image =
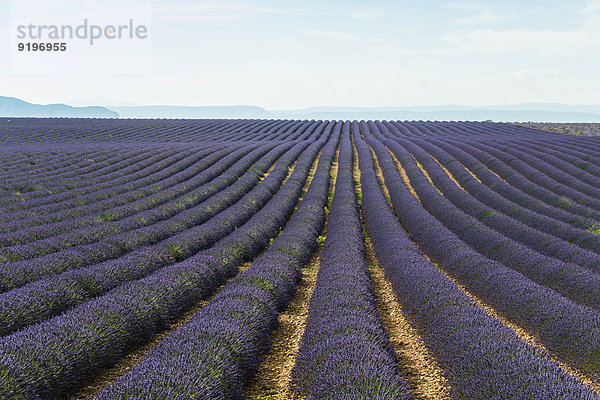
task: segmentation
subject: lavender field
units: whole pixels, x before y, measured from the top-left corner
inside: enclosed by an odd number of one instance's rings
[[[600,399],[600,138],[543,131],[524,126],[483,122],[393,122],[369,121],[23,119],[0,118],[0,399]]]

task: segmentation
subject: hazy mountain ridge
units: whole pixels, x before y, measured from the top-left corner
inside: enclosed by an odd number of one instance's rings
[[[116,105],[74,107],[64,104],[37,105],[14,98],[0,96],[0,116],[9,117],[77,117],[100,118],[168,118],[199,119],[282,119],[361,120],[463,120],[480,121],[491,120],[499,122],[533,122],[600,123],[600,105],[568,105],[557,103],[528,103],[517,105],[499,105],[478,107],[458,105],[424,106],[349,107],[321,106],[295,110],[269,110],[256,106],[241,105],[229,106],[180,106],[158,105],[149,106],[131,105],[122,105],[128,103],[103,99],[106,103],[111,102]]]
[[[437,106],[375,107],[314,107],[296,110],[268,110],[255,106],[156,106],[130,106],[126,107],[114,106],[109,108],[119,113],[122,118],[242,118],[265,119],[302,119],[343,120],[347,119],[382,120],[467,120],[480,121],[491,120],[501,122],[529,121],[536,122],[600,122],[600,105],[587,105],[577,106],[546,103],[529,103],[520,105],[504,105],[480,107],[476,107],[457,105]]]
[[[74,107],[64,104],[53,104],[43,105],[30,103],[16,98],[0,96],[0,116],[5,117],[68,117],[107,118],[119,118],[119,114],[116,112],[103,107],[96,106],[80,107]]]
[[[293,110],[271,111],[280,118],[345,119],[416,120],[463,120],[484,121],[489,119],[500,122],[530,121],[541,122],[600,122],[600,105],[567,105],[556,103],[526,103],[518,105],[501,105],[477,107],[460,105],[384,107],[313,107],[301,110]]]
[[[238,106],[174,106],[158,105],[156,106],[113,106],[109,109],[116,111],[123,118],[173,118],[196,119],[214,118],[221,119],[262,119],[279,118],[274,116],[268,111],[260,107],[240,105]]]

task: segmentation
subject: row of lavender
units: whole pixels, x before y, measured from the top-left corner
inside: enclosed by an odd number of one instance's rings
[[[317,239],[324,223],[330,180],[330,171],[341,130],[341,124],[335,124],[331,139],[323,150],[314,176],[307,191],[286,227],[263,254],[254,261],[251,267],[226,284],[216,297],[184,326],[166,338],[148,354],[144,360],[100,394],[99,399],[154,398],[199,398],[208,399],[241,398],[243,386],[254,373],[260,356],[268,350],[269,336],[276,323],[278,312],[284,308],[292,297],[301,274],[300,269],[307,262],[317,246]]]
[[[285,224],[301,194],[310,169],[320,149],[326,142],[333,124],[329,124],[323,137],[313,143],[303,152],[290,176],[280,188],[282,180],[288,172],[289,162],[275,168],[253,192],[238,202],[239,207],[231,207],[209,221],[205,231],[197,230],[190,232],[182,244],[188,245],[192,240],[203,242],[216,233],[230,233],[209,248],[173,265],[173,258],[164,257],[166,264],[153,271],[145,278],[130,280],[130,274],[138,272],[135,268],[123,272],[130,264],[126,263],[93,276],[110,287],[116,284],[112,281],[115,271],[122,281],[113,289],[104,294],[91,292],[89,301],[69,309],[61,315],[19,331],[0,340],[1,388],[5,397],[27,396],[47,398],[55,398],[82,384],[98,370],[117,361],[128,347],[148,340],[155,333],[165,328],[188,308],[215,291],[220,284],[235,274],[240,263],[253,258],[261,251]],[[295,146],[301,149],[309,143],[303,142]]]
[[[422,250],[462,284],[493,307],[505,317],[538,337],[542,343],[559,357],[592,377],[597,377],[600,371],[598,332],[600,328],[600,315],[597,310],[598,286],[588,284],[598,280],[598,275],[587,268],[565,263],[554,257],[544,256],[520,242],[500,237],[501,224],[491,225],[499,231],[487,229],[472,216],[458,210],[459,206],[469,210],[473,201],[465,194],[458,196],[450,191],[451,183],[442,181],[440,170],[433,170],[428,162],[432,175],[424,175],[425,165],[417,164],[416,159],[425,160],[417,148],[408,145],[415,153],[409,153],[401,144],[401,139],[384,141],[396,158],[392,160],[380,141],[370,139],[380,159],[396,211],[403,225],[420,245]],[[398,173],[397,161],[404,170],[420,202],[407,190]],[[527,235],[540,236],[538,231],[530,229],[518,239],[527,241]],[[372,125],[368,131],[383,138],[377,126]],[[477,216],[483,219],[497,213],[486,210]],[[597,253],[585,253],[597,261]],[[597,264],[586,265],[597,271]],[[515,220],[503,222],[515,225]],[[577,249],[572,256],[576,259]],[[439,186],[432,186],[437,181]]]
[[[546,355],[525,343],[511,330],[479,307],[442,272],[424,256],[411,240],[390,209],[380,187],[375,171],[370,149],[361,136],[361,128],[376,152],[387,183],[394,181],[390,188],[391,201],[397,206],[400,219],[409,232],[417,232],[421,227],[438,224],[427,215],[407,189],[399,184],[400,178],[393,160],[380,143],[371,138],[370,132],[364,123],[360,128],[357,123],[353,128],[353,135],[360,162],[362,197],[366,225],[378,259],[385,271],[385,275],[391,282],[395,293],[404,310],[419,330],[425,342],[445,372],[454,398],[488,399],[493,398],[534,398],[573,399],[596,398],[595,394],[568,375],[548,359]],[[440,246],[438,253],[445,252],[448,243],[436,240],[440,235],[427,238],[425,233],[419,237],[413,236],[420,245],[419,238],[436,242],[429,247]],[[414,224],[421,219],[421,225]]]
[[[99,295],[129,280],[143,277],[157,269],[188,257],[201,250],[208,248],[249,219],[277,190],[288,173],[288,168],[306,144],[300,143],[283,157],[268,177],[259,185],[255,187],[261,174],[251,171],[245,174],[232,186],[210,197],[204,206],[194,212],[192,222],[198,223],[181,232],[157,241],[152,241],[128,253],[104,262],[77,265],[62,273],[54,274],[0,295],[0,303],[7,305],[0,314],[3,328],[0,333],[5,334],[19,328],[42,320],[59,313],[65,309]],[[160,224],[153,229],[161,229],[164,236],[170,232]],[[166,221],[168,225],[176,222],[173,218]],[[140,231],[133,231],[130,235],[136,235]],[[265,159],[267,165],[273,160]],[[259,171],[265,168],[258,166]],[[139,237],[136,243],[141,243]]]
[[[299,134],[294,130],[302,123],[311,121],[279,120],[222,120],[218,119],[204,120],[153,120],[131,119],[107,120],[45,118],[0,118],[0,143],[18,146],[29,141],[48,144],[76,142],[81,143],[140,143],[163,142],[228,142],[278,140],[299,140]],[[447,132],[434,128],[441,127],[449,130],[456,129],[463,135],[476,136],[487,135],[492,136],[496,134],[497,126],[501,126],[502,134],[517,136],[529,135],[538,136],[542,135],[541,131],[511,125],[470,122],[404,122],[389,123],[398,134],[406,137],[447,136]],[[280,131],[283,126],[287,129],[284,134]]]
[[[77,153],[77,160],[66,161],[64,171],[54,157],[36,157],[35,161],[30,161],[35,167],[30,170],[8,169],[13,175],[4,185],[7,189],[14,183],[22,181],[22,173],[27,171],[28,187],[21,188],[19,197],[11,200],[21,202],[29,198],[48,194],[47,191],[37,189],[35,184],[47,183],[43,179],[49,177],[54,185],[63,184],[66,189],[77,188],[79,183],[98,190],[96,178],[101,181],[109,181],[119,176],[130,172],[123,167],[130,167],[127,169],[140,168],[149,165],[157,161],[144,159],[145,154],[141,154],[134,158],[129,154],[124,154],[120,158],[110,157],[103,159],[108,152],[94,152],[88,155],[87,150],[91,146],[81,146],[83,154]],[[280,139],[286,139],[286,141],[301,140],[310,140],[313,132],[319,125],[321,121],[309,123],[309,122],[296,123],[290,126],[279,127],[274,134]],[[178,153],[182,151],[189,151],[189,146],[171,145],[168,149],[161,148],[162,152]],[[141,146],[137,143],[135,147],[137,153],[141,152],[140,147],[151,147],[145,152],[157,150],[148,144]],[[209,146],[213,152],[223,147],[224,143]],[[194,151],[203,150],[208,146],[195,144]],[[46,172],[46,160],[51,166],[50,171]],[[71,191],[70,194],[80,195],[80,191]],[[63,199],[51,198],[52,203]],[[290,131],[295,132],[293,137],[288,136]],[[55,186],[50,192],[57,191]],[[27,148],[28,153],[33,149]],[[24,203],[17,206],[23,207]],[[141,159],[144,163],[138,163]],[[109,187],[111,182],[106,183]]]
[[[173,190],[177,190],[182,194],[186,193],[185,189],[189,183],[196,184],[218,177],[219,169],[222,173],[229,168],[251,149],[242,149],[232,152],[233,149],[213,152],[210,156],[205,156],[204,152],[199,152],[200,159],[193,156],[191,165],[181,171],[177,171],[181,166],[177,164],[172,167],[163,165],[166,173],[166,179],[152,182],[144,186],[145,178],[128,182],[119,194],[119,188],[112,188],[92,196],[84,195],[72,201],[68,199],[69,194],[65,194],[64,199],[52,204],[52,199],[46,199],[52,206],[43,205],[34,209],[29,209],[22,213],[22,218],[18,218],[18,212],[14,212],[6,216],[14,221],[3,223],[3,246],[22,244],[41,239],[50,235],[44,233],[48,228],[52,232],[60,233],[88,225],[117,220],[129,215],[118,210],[124,207],[133,208],[134,212],[138,209],[143,210],[144,201],[147,197],[158,198],[165,194],[169,195]],[[172,198],[176,198],[177,193],[173,193]],[[204,171],[210,167],[209,173]],[[137,200],[138,206],[134,205]],[[165,201],[169,200],[168,196]]]
[[[600,256],[592,251],[586,251],[574,245],[519,223],[513,219],[483,206],[461,190],[450,190],[457,188],[440,168],[430,170],[438,174],[429,175],[434,184],[442,180],[442,184],[433,186],[419,168],[409,152],[396,141],[386,141],[388,147],[392,150],[407,174],[424,207],[450,230],[473,248],[488,258],[498,261],[523,274],[539,284],[547,286],[580,303],[596,308],[600,306],[600,294],[596,289],[600,283],[600,277],[597,273],[600,268]],[[487,223],[481,223],[474,215]]]
[[[22,219],[30,217],[34,218],[44,215],[43,223],[49,222],[70,217],[77,217],[92,212],[107,209],[132,201],[164,189],[165,187],[182,182],[189,186],[192,182],[187,181],[193,176],[235,149],[232,145],[219,152],[223,146],[213,146],[206,149],[195,145],[193,149],[184,150],[177,146],[166,148],[167,155],[175,154],[165,160],[156,159],[152,157],[139,162],[139,160],[127,160],[131,168],[136,170],[134,174],[129,173],[129,168],[118,167],[119,174],[108,173],[103,167],[93,173],[102,175],[106,183],[100,183],[87,173],[82,180],[87,183],[87,188],[74,190],[70,189],[54,196],[45,196],[34,201],[21,198],[18,204],[2,208],[7,211],[12,211],[8,220],[18,220],[17,223],[26,224],[30,221]],[[301,130],[308,140],[315,140],[322,131],[323,123],[304,124]],[[56,211],[75,207],[71,214],[61,214]],[[247,152],[258,146],[257,145],[241,146]],[[80,207],[94,203],[94,208]],[[111,197],[111,202],[98,202]],[[60,176],[53,176],[55,182]],[[117,200],[112,197],[120,195]],[[137,171],[142,167],[146,167],[141,171]],[[65,200],[76,198],[69,202]],[[169,165],[174,161],[175,165]],[[73,185],[71,180],[69,185]]]
[[[128,391],[152,390],[151,395],[185,395],[191,382],[200,383],[201,391],[195,385],[191,397],[216,398],[240,395],[242,386],[256,366],[256,351],[267,351],[269,332],[273,327],[277,313],[289,300],[299,279],[300,268],[314,251],[324,218],[331,164],[342,126],[338,124],[323,154],[314,180],[289,225],[264,255],[253,264],[252,268],[229,283],[190,325],[197,353],[201,359],[215,360],[215,355],[225,356],[219,364],[207,363],[205,369],[198,369],[197,358],[183,362],[179,354],[187,354],[190,331],[181,328],[172,339],[166,340],[155,350],[161,362],[140,363],[141,377],[127,375],[110,389],[108,396],[112,399],[121,389],[126,397],[132,395]],[[79,334],[77,326],[94,322],[88,314],[90,306],[96,312],[117,294],[134,295],[129,284],[125,284],[60,316],[4,338],[0,343],[5,363],[14,367],[12,371],[4,371],[7,376],[6,395],[52,397],[65,392],[63,385],[74,387],[81,383],[100,366],[94,364],[75,375],[72,371],[82,367],[82,352],[92,356],[99,350],[111,354],[140,339],[134,336],[148,334],[148,324],[164,325],[169,316],[192,304],[207,290],[209,278],[217,273],[221,278],[232,275],[238,263],[257,254],[257,240],[264,246],[267,238],[275,233],[282,222],[281,214],[274,224],[264,219],[278,215],[283,203],[288,213],[299,196],[303,181],[292,177],[268,204],[254,215],[247,225],[255,222],[250,228],[244,226],[210,249],[171,267],[162,268],[139,282],[135,288],[142,293],[130,301],[141,310],[148,307],[148,298],[140,288],[150,287],[153,308],[159,307],[142,316],[139,310],[129,317],[127,328],[142,324],[145,329],[117,338],[108,346],[96,350],[100,339],[91,338],[95,348],[68,347]],[[386,394],[392,399],[407,391],[397,374],[390,346],[382,326],[378,321],[373,295],[367,291],[364,301],[371,306],[366,315],[376,326],[373,331],[379,338],[372,346],[373,354],[368,363],[363,361],[363,367],[355,366],[356,376],[345,377],[345,394],[355,393],[356,379],[367,378],[374,382],[362,392]],[[347,123],[341,153],[341,185],[332,204],[334,232],[328,242],[324,257],[335,258],[338,253],[336,238],[345,238],[350,232],[351,240],[345,239],[345,247],[350,249],[363,244],[352,184],[352,153]],[[194,288],[186,287],[183,294],[177,292],[177,281],[172,281],[185,271],[186,279],[190,273],[196,278]],[[41,353],[39,346],[25,339],[29,336],[53,338],[51,349]],[[329,328],[334,329],[349,315],[356,304],[348,290],[347,305],[339,314],[339,320]],[[31,363],[31,359],[50,360],[59,352],[63,365],[40,369],[38,361]],[[352,258],[363,262],[363,280],[355,283],[357,291],[368,281],[363,253],[359,251]],[[392,382],[385,382],[387,377],[374,374],[382,360],[387,363]],[[349,232],[345,227],[345,214],[354,208],[355,218]],[[153,376],[160,384],[151,386],[140,385],[139,380]],[[332,381],[348,375],[346,369],[338,368],[331,377]],[[299,162],[293,173],[306,172],[309,164]],[[357,346],[354,360],[359,361],[363,355],[364,346]],[[355,342],[358,337],[341,335],[340,339],[348,344]],[[66,335],[57,336],[57,326],[63,329],[73,323]],[[102,321],[123,324],[123,320],[102,317]],[[171,275],[161,276],[160,283],[152,277],[167,270]],[[357,327],[371,325],[356,318]],[[323,323],[316,310],[311,312],[317,315],[316,324]],[[319,393],[318,380],[311,390]],[[323,144],[317,143],[311,146],[313,152]],[[325,293],[334,289],[326,289],[326,285],[318,291]],[[110,357],[96,362],[110,363]],[[18,372],[14,370],[16,364],[23,365]],[[215,368],[223,372],[215,378]],[[179,391],[175,377],[181,379]],[[266,213],[271,203],[276,208]],[[229,324],[233,324],[230,330],[222,331]],[[322,350],[337,348],[329,345]],[[223,309],[224,303],[232,308]],[[134,311],[130,303],[127,310]],[[157,365],[162,368],[153,373]],[[316,295],[314,302],[320,304]],[[168,381],[160,383],[166,376]]]
[[[0,118],[0,139],[2,143],[18,147],[27,141],[48,144],[76,142],[81,143],[140,143],[163,142],[227,142],[281,140],[302,140],[302,135],[297,131],[298,127],[309,121],[279,120],[131,120],[124,119],[120,120],[61,119],[24,118]]]
[[[80,139],[75,148],[71,146],[5,146],[6,153],[0,153],[0,157],[6,177],[3,188],[7,189],[0,194],[0,203],[18,203],[17,208],[25,206],[21,202],[33,198],[57,193],[67,189],[78,188],[80,184],[87,186],[84,190],[97,190],[95,178],[110,186],[110,179],[127,173],[122,167],[130,169],[140,168],[150,165],[144,153],[155,153],[170,152],[174,154],[183,151],[188,151],[190,146],[171,144],[165,149],[143,141],[134,145],[116,146],[109,136],[107,144],[93,146],[82,144]],[[288,123],[284,121],[270,121],[260,138],[263,142],[267,140],[286,141],[312,140],[312,134],[322,121],[295,121]],[[240,136],[249,135],[248,139],[256,140],[257,133],[253,133],[252,124],[234,123],[221,121],[222,128],[210,132],[212,139],[220,142],[210,146],[203,144],[194,144],[194,150],[203,150],[209,147],[214,151],[223,146],[239,146]],[[60,121],[53,120],[53,129],[44,129],[44,124],[38,127],[45,134],[51,132],[61,138],[60,129],[54,129],[61,125]],[[35,143],[43,134],[39,132],[35,133],[23,133],[29,136],[23,143]],[[77,132],[80,137],[86,133],[94,136],[97,132],[86,132],[85,126],[80,125]],[[137,121],[138,128],[148,132],[152,129]],[[155,138],[166,139],[165,132],[155,132]],[[186,136],[193,137],[193,130],[185,130]],[[198,142],[207,142],[206,138],[196,137]],[[61,199],[50,198],[52,203]],[[227,136],[237,140],[227,141]],[[69,194],[81,194],[77,190]],[[212,127],[210,121],[203,121]],[[99,146],[105,151],[97,151]],[[132,133],[125,129],[124,134]],[[114,152],[122,154],[115,157]],[[4,142],[0,136],[0,143]]]
[[[330,212],[325,243],[320,258],[320,265],[315,289],[310,301],[309,314],[295,366],[292,372],[292,384],[294,389],[310,398],[359,398],[400,399],[411,398],[405,383],[400,377],[396,359],[389,339],[378,314],[365,256],[361,223],[355,194],[353,168],[353,153],[350,135],[350,124],[346,122],[340,147],[336,185]]]
[[[309,142],[300,142],[294,146],[292,142],[283,144],[268,152],[273,145],[262,146],[241,159],[229,170],[222,172],[248,150],[244,149],[223,165],[216,164],[193,178],[202,181],[215,177],[203,190],[188,198],[201,205],[181,213],[181,203],[175,203],[178,207],[165,217],[164,223],[150,223],[147,230],[139,229],[127,232],[122,236],[107,237],[82,230],[72,237],[81,241],[87,237],[94,238],[98,241],[91,246],[68,247],[65,251],[46,257],[34,258],[25,262],[4,264],[2,271],[7,290],[27,284],[16,290],[11,290],[1,295],[1,334],[7,334],[19,328],[39,322],[107,291],[128,280],[140,278],[161,267],[185,258],[200,250],[207,248],[252,216],[276,189],[288,173],[293,161]],[[292,146],[263,183],[240,200],[242,196],[263,179],[263,174],[271,163]],[[169,209],[163,206],[158,213],[136,216],[132,221],[155,222],[157,216],[163,216]],[[317,130],[312,129],[318,138],[323,133],[323,123]],[[249,170],[255,160],[266,153],[264,157]],[[98,262],[117,257],[114,261]],[[49,240],[61,240],[60,235]]]
[[[4,338],[0,339],[0,392],[4,396],[53,398],[65,394],[120,358],[124,351],[151,338],[199,300],[207,297],[237,272],[238,265],[257,256],[290,218],[316,155],[325,144],[314,180],[284,231],[250,269],[228,282],[215,298],[183,328],[168,336],[144,361],[102,393],[103,398],[181,397],[198,398],[241,397],[243,386],[256,369],[259,356],[265,353],[278,315],[293,295],[301,267],[313,253],[323,221],[331,160],[340,136],[339,170],[317,285],[310,307],[309,320],[294,372],[294,388],[310,398],[409,397],[376,309],[366,264],[352,174],[351,134],[360,157],[365,220],[378,257],[397,296],[445,372],[454,398],[596,398],[595,394],[475,304],[448,277],[421,255],[423,250],[439,267],[507,318],[537,336],[551,352],[595,379],[599,373],[597,292],[598,244],[594,203],[598,161],[592,145],[556,135],[541,140],[495,125],[369,122],[304,124],[281,121],[270,128],[305,135],[304,141],[249,143],[231,146],[195,148],[178,158],[172,153],[161,159],[178,166],[155,180],[163,186],[97,212],[105,199],[91,189],[89,203],[81,204],[81,218],[66,215],[52,223],[60,232],[57,236],[37,225],[4,233],[5,238],[23,237],[23,252],[16,243],[0,249],[18,259],[5,264],[7,289],[0,297]],[[380,190],[368,145],[378,156],[398,219],[394,217]],[[522,190],[504,181],[501,172],[526,187],[563,190],[562,202],[543,201],[535,190]],[[114,177],[132,176],[130,185],[144,186],[145,179],[161,171],[148,165]],[[23,200],[25,210],[43,208],[44,197],[63,195],[65,203],[79,194],[49,193]],[[194,180],[227,157],[229,163],[211,182]],[[404,169],[418,199],[406,187],[398,169]],[[537,175],[535,182],[513,171],[528,171]],[[102,167],[88,170],[91,180],[101,176]],[[27,251],[27,246],[49,252],[43,257]],[[89,218],[108,211],[106,221]],[[588,204],[576,204],[575,193]],[[113,189],[129,184],[123,179]],[[421,249],[413,246],[404,229]],[[297,158],[292,175],[287,172]],[[211,156],[213,161],[196,166]],[[262,180],[271,165],[275,168]]]
[[[260,355],[267,351],[270,332],[274,326],[278,314],[291,298],[299,277],[299,271],[314,249],[323,220],[331,160],[338,139],[328,144],[322,155],[317,172],[306,195],[287,227],[263,256],[259,257],[248,270],[228,283],[218,295],[188,323],[164,340],[137,366],[100,394],[100,398],[202,398],[206,399],[241,398],[243,385],[254,372]],[[335,192],[331,206],[330,219],[315,292],[312,297],[307,325],[294,372],[294,388],[312,398],[410,398],[407,388],[399,377],[395,359],[388,338],[378,317],[364,256],[363,241],[353,183],[353,164],[349,124],[337,124],[334,137],[342,135]]]
[[[169,239],[174,240],[173,246],[177,246],[177,240],[172,236],[185,234],[187,230],[206,221],[238,200],[257,183],[262,175],[269,167],[290,145],[286,145],[264,156],[262,165],[254,166],[258,170],[246,172],[238,181],[235,175],[231,178],[225,176],[223,180],[231,184],[231,180],[237,183],[220,192],[228,185],[207,185],[208,190],[203,197],[198,197],[200,204],[195,204],[193,199],[189,212],[177,213],[177,207],[164,210],[166,218],[160,219],[161,213],[155,216],[152,212],[137,214],[132,218],[117,222],[113,226],[125,225],[122,233],[104,237],[91,234],[89,243],[85,243],[87,236],[80,237],[84,244],[76,246],[68,246],[64,249],[53,252],[49,249],[49,254],[37,257],[25,257],[25,260],[5,263],[0,273],[0,292],[17,288],[44,277],[119,257],[137,248]],[[253,161],[241,159],[241,163],[247,168]],[[40,242],[52,244],[52,237]],[[28,248],[35,247],[37,242],[21,247]],[[213,179],[220,180],[218,171],[212,171],[217,176]],[[157,223],[144,224],[146,219]],[[287,161],[290,166],[293,159]],[[61,242],[59,235],[58,246]],[[242,170],[236,170],[239,174]]]
[[[216,152],[222,156],[244,146],[236,146],[228,145],[223,151],[218,152],[224,145],[218,145],[207,147],[194,145],[192,149],[185,149],[176,145],[163,149],[168,158],[162,161],[158,155],[149,158],[146,153],[133,158],[114,164],[115,160],[111,158],[106,162],[110,169],[101,168],[90,171],[80,171],[80,179],[85,183],[86,187],[70,188],[75,184],[69,179],[69,189],[52,195],[43,192],[29,193],[20,193],[18,203],[2,207],[6,211],[11,211],[10,217],[6,216],[4,221],[19,220],[29,217],[36,217],[68,208],[75,208],[74,213],[70,215],[57,215],[47,217],[57,219],[63,217],[77,217],[87,210],[80,210],[82,206],[127,192],[129,196],[138,196],[146,195],[148,190],[152,191],[161,190],[164,184],[164,179],[175,173],[184,181],[203,168],[219,159],[217,156],[208,157],[197,164],[204,155]],[[315,140],[321,132],[319,130],[325,123],[302,124],[301,131],[307,140]],[[56,185],[61,179],[60,174],[54,174],[51,178]],[[191,170],[184,172],[190,166],[195,168]],[[245,148],[249,151],[254,146],[250,146]],[[101,180],[94,179],[100,174]],[[126,197],[120,201],[129,201]],[[168,166],[175,161],[173,166]],[[112,172],[116,168],[118,172]]]
[[[11,211],[11,215],[3,215],[3,221],[22,220],[32,216],[35,217],[56,212],[68,208],[76,208],[120,194],[130,190],[138,190],[143,187],[158,182],[174,173],[170,169],[175,166],[177,172],[195,164],[210,154],[219,153],[220,148],[209,148],[205,150],[201,148],[185,149],[175,147],[166,149],[155,155],[149,157],[148,151],[137,157],[129,158],[122,162],[118,162],[117,170],[113,172],[104,168],[99,168],[92,173],[80,171],[79,178],[80,185],[72,178],[52,174],[49,178],[54,185],[54,193],[45,193],[41,191],[31,191],[21,194],[19,200],[2,206],[2,211]],[[63,189],[59,192],[56,188],[60,186],[59,182],[63,182]],[[110,166],[114,160],[111,158],[105,162]],[[92,162],[94,166],[103,163]]]
[[[455,397],[486,398],[497,396],[511,398],[596,398],[596,394],[562,370],[543,353],[526,344],[512,331],[484,312],[446,277],[421,256],[394,220],[379,191],[379,207],[383,207],[385,218],[375,219],[368,217],[380,257],[389,269],[399,265],[416,267],[407,271],[396,271],[387,273],[396,286],[403,285],[404,290],[398,288],[397,295],[412,307],[411,312],[420,325],[428,342],[447,370]],[[370,282],[365,274],[364,257],[360,250],[362,243],[354,198],[347,175],[349,153],[343,138],[336,192],[343,200],[334,200],[327,242],[334,250],[336,268],[328,268],[328,250],[322,256],[320,279],[312,299],[309,322],[295,370],[295,388],[313,398],[348,396],[360,398],[377,393],[378,398],[405,396],[406,390],[398,379],[390,350],[381,352],[365,351],[364,340],[345,334],[354,330],[347,325],[348,317],[356,312],[357,302],[367,301],[358,309],[371,309],[355,322],[362,327],[369,320],[367,331],[381,329],[369,292]],[[250,340],[246,347],[239,343],[239,333],[232,339],[238,346],[239,356],[233,364],[226,363],[227,371],[238,371],[239,375],[223,371],[217,383],[207,371],[197,374],[196,368],[188,366],[200,360],[211,361],[209,370],[213,372],[215,354],[231,354],[231,342],[225,353],[221,353],[224,344],[216,345],[208,338],[209,350],[204,353],[198,345],[196,356],[180,361],[181,354],[191,349],[186,344],[205,333],[206,325],[220,324],[214,320],[227,319],[222,310],[201,320],[161,347],[156,355],[103,394],[106,398],[148,395],[176,395],[182,393],[191,397],[220,398],[223,387],[231,387],[234,395],[240,395],[241,385],[255,368],[256,357],[247,359],[257,347],[265,348],[265,332],[251,334],[258,328],[240,329],[258,313],[267,332],[275,317],[276,307],[267,307],[260,312],[247,305],[239,306],[248,313],[250,320],[235,321],[233,332],[242,332],[250,338],[259,337],[261,346]],[[348,255],[355,265],[363,265],[363,279],[350,272],[351,279],[339,258]],[[372,198],[367,189],[377,181],[367,181],[369,168],[364,166],[366,183],[365,202]],[[139,390],[140,385],[148,375],[159,385]],[[349,297],[343,297],[350,281],[358,284]],[[364,351],[346,364],[355,346]],[[377,206],[367,202],[365,214],[376,213]],[[390,365],[390,376],[381,377],[382,365]],[[436,302],[424,301],[429,294],[448,301]],[[374,361],[378,373],[369,372],[369,362]],[[474,358],[466,366],[464,352]],[[336,348],[346,363],[337,362]],[[423,284],[422,291],[414,291],[414,284]],[[338,214],[343,217],[343,222],[333,223]],[[206,388],[206,392],[189,388],[190,384],[194,387]],[[392,235],[383,227],[391,223]],[[444,327],[457,334],[450,337]],[[342,331],[336,315],[344,322]],[[397,253],[398,246],[409,251]],[[366,298],[357,297],[356,293],[365,293]],[[464,330],[465,320],[472,329]],[[390,237],[404,242],[390,242]],[[349,315],[344,303],[352,310]],[[458,308],[464,313],[456,316]],[[318,337],[327,338],[323,343]],[[361,151],[364,160],[365,147]],[[333,331],[335,340],[329,337]]]
[[[161,241],[178,234],[185,235],[187,230],[205,221],[238,200],[242,195],[263,179],[263,174],[274,160],[295,143],[288,142],[275,147],[271,143],[261,146],[243,157],[238,158],[253,149],[244,148],[204,169],[209,164],[201,162],[199,166],[186,174],[190,178],[172,188],[168,188],[129,204],[104,212],[99,220],[94,214],[86,219],[72,219],[18,233],[22,236],[28,232],[35,234],[48,233],[49,239],[39,240],[20,246],[5,247],[0,251],[10,262],[3,268],[1,281],[7,289],[15,288],[44,276],[118,257],[134,249]],[[307,145],[309,141],[300,141],[289,154],[295,154]],[[323,133],[324,124],[320,124],[312,136],[316,138]],[[177,252],[180,247],[175,239],[171,247]],[[265,157],[251,168],[252,164],[265,153]],[[292,158],[286,157],[287,166],[291,166]],[[85,227],[69,231],[74,226],[84,225]],[[62,230],[70,232],[57,235]],[[85,225],[97,225],[91,228]]]
[[[54,148],[49,151],[47,146],[39,145],[25,152],[10,152],[14,162],[3,161],[2,187],[8,191],[2,191],[2,204],[19,203],[60,191],[60,185],[64,185],[65,189],[76,188],[80,185],[100,184],[108,173],[107,179],[118,177],[123,169],[123,175],[127,174],[131,168],[146,167],[145,161],[149,157],[158,157],[154,160],[148,160],[150,164],[165,157],[161,157],[158,150],[147,147],[126,148],[113,146],[106,146],[102,149],[96,149],[86,146],[79,146],[75,148]],[[17,197],[16,192],[20,193]]]

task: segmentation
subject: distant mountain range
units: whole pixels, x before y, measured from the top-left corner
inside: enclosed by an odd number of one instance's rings
[[[75,107],[63,104],[56,104],[42,105],[29,103],[19,99],[11,97],[4,97],[0,96],[0,117],[75,117],[98,118],[118,118],[119,114],[106,108],[97,106]]]
[[[242,105],[238,106],[162,106],[110,106],[110,109],[116,111],[123,118],[173,118],[196,119],[214,118],[221,119],[236,118],[249,119],[270,119],[279,118],[263,108],[255,106],[246,106]]]
[[[568,105],[557,103],[527,103],[518,105],[503,105],[476,107],[460,105],[425,106],[387,107],[314,107],[301,110],[271,111],[271,113],[279,118],[309,119],[329,119],[416,120],[459,120],[480,121],[491,120],[501,122],[600,122],[600,105]]]
[[[557,103],[530,103],[515,105],[503,105],[476,107],[459,105],[386,107],[315,107],[297,110],[267,110],[261,107],[241,105],[237,106],[175,106],[163,105],[143,106],[130,103],[114,101],[104,98],[73,100],[71,104],[88,105],[76,107],[64,104],[41,105],[28,103],[15,98],[0,97],[0,116],[59,117],[130,118],[184,118],[193,119],[208,118],[289,119],[384,120],[463,120],[480,121],[491,120],[499,122],[600,122],[600,105],[568,105]],[[89,105],[96,103],[104,106]]]

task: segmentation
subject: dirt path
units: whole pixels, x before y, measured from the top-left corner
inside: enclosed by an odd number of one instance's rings
[[[306,325],[310,300],[315,288],[320,261],[320,256],[322,248],[322,239],[319,247],[308,264],[302,268],[302,279],[293,298],[285,311],[279,315],[277,327],[272,335],[270,352],[261,360],[257,374],[249,381],[244,390],[246,399],[288,399],[293,400],[303,398],[289,390],[291,373]],[[337,163],[339,152],[339,146],[330,171],[330,195],[335,189],[335,178],[337,174]],[[324,238],[326,234],[328,215],[327,213],[320,239]],[[310,174],[312,179],[317,168],[315,163]]]
[[[366,257],[376,298],[376,305],[381,319],[388,334],[398,361],[398,365],[402,378],[407,382],[416,400],[437,400],[450,398],[446,380],[441,369],[427,348],[416,330],[405,316],[400,305],[397,301],[390,282],[385,277],[383,269],[379,266],[374,252],[372,244],[364,223],[362,197],[360,182],[360,173],[356,148],[354,148],[354,178],[356,191],[360,194],[357,198],[359,205],[361,223],[363,227]],[[379,164],[375,163],[375,170],[379,179],[383,178]],[[383,192],[385,196],[389,198],[387,188]]]

